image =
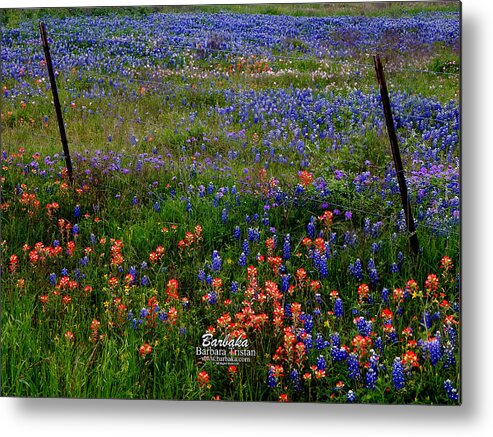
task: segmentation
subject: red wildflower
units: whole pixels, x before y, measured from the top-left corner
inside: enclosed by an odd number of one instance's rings
[[[440,264],[440,268],[444,270],[444,271],[448,271],[453,268],[453,264],[451,258],[447,257],[449,256],[445,256],[441,259]]]
[[[428,292],[435,292],[438,290],[439,282],[438,277],[434,274],[429,274],[425,282],[425,287]]]
[[[359,301],[361,302],[367,299],[369,295],[370,291],[369,286],[366,284],[364,283],[360,285],[359,286],[357,290]]]
[[[303,170],[298,173],[299,183],[303,186],[307,186],[312,183],[313,179],[313,175],[307,171]]]
[[[18,256],[14,254],[12,256],[11,254],[9,265],[9,272],[13,273],[17,270],[18,266]]]
[[[402,360],[402,364],[411,367],[419,367],[419,363],[418,358],[415,352],[410,350],[408,350],[404,355]]]
[[[288,395],[284,393],[279,396],[279,402],[286,403],[284,402],[288,402]]]
[[[210,388],[210,379],[208,373],[204,371],[200,371],[197,377],[197,381],[200,388]]]
[[[167,284],[166,291],[168,298],[169,299],[173,300],[178,299],[178,281],[175,279],[170,279]]]
[[[140,347],[139,352],[139,354],[143,357],[147,356],[148,355],[152,352],[152,347],[149,343],[145,343]]]

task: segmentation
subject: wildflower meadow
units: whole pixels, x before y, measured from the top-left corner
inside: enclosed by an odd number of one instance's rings
[[[460,188],[460,5],[456,2],[380,4],[353,4],[212,6],[145,8],[2,10],[1,202],[1,396],[459,405],[461,396]],[[416,255],[412,250],[372,57],[377,52],[382,58],[419,249]],[[72,184],[62,149],[38,24],[41,20],[46,24],[73,169]]]

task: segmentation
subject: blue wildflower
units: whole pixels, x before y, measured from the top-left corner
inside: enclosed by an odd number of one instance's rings
[[[354,353],[350,353],[347,359],[347,361],[348,377],[352,379],[356,379],[356,380],[360,378],[360,371],[359,362],[357,354]]]
[[[341,319],[342,318],[344,314],[343,305],[342,299],[338,298],[337,298],[334,303],[334,314],[337,318]]]
[[[404,368],[401,361],[401,358],[397,357],[394,360],[392,367],[392,379],[395,390],[398,391],[405,387],[405,383]]]
[[[448,398],[454,401],[458,401],[459,397],[459,395],[458,391],[454,388],[450,379],[448,379],[444,382],[443,386],[447,393]]]

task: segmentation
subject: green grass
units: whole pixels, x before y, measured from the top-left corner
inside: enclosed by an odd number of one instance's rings
[[[2,396],[156,399],[179,399],[276,400],[287,391],[292,401],[345,402],[348,389],[357,391],[359,403],[453,404],[441,388],[446,378],[459,387],[460,350],[454,350],[455,366],[434,366],[420,353],[420,365],[401,392],[392,389],[391,371],[394,358],[408,350],[404,342],[386,344],[380,363],[384,365],[375,390],[366,389],[364,380],[355,381],[348,377],[346,362],[332,362],[325,350],[328,363],[325,377],[318,379],[310,368],[321,353],[313,348],[296,368],[311,375],[301,392],[294,389],[288,375],[274,389],[266,386],[267,370],[275,361],[273,354],[285,340],[285,332],[270,323],[261,328],[248,328],[248,338],[257,354],[253,365],[240,365],[232,377],[226,367],[200,362],[194,353],[205,330],[226,313],[234,317],[244,309],[249,280],[245,269],[237,264],[248,227],[260,228],[260,242],[251,242],[247,265],[256,265],[261,290],[267,281],[281,282],[281,276],[256,258],[257,252],[267,256],[266,241],[271,235],[269,228],[245,219],[264,212],[264,197],[275,177],[280,191],[292,194],[298,179],[298,167],[272,162],[264,178],[249,149],[242,144],[262,144],[255,136],[262,130],[252,125],[241,139],[229,138],[223,131],[238,132],[244,127],[237,118],[225,127],[213,108],[227,105],[222,89],[264,90],[293,87],[317,89],[321,95],[347,95],[356,88],[366,94],[377,87],[372,67],[355,69],[342,62],[324,63],[310,57],[303,59],[304,45],[294,40],[296,59],[280,58],[270,64],[274,75],[254,75],[238,71],[183,83],[179,73],[169,79],[177,94],[158,85],[132,83],[99,101],[77,96],[92,86],[84,74],[58,77],[71,154],[117,151],[123,154],[121,167],[135,165],[135,155],[157,149],[162,156],[169,154],[179,164],[156,173],[148,164],[139,174],[106,173],[100,169],[91,169],[92,180],[85,174],[91,163],[77,162],[75,175],[80,192],[63,186],[64,177],[57,171],[21,173],[37,151],[42,159],[60,152],[58,129],[48,93],[25,102],[6,100],[2,106],[2,148],[15,157],[4,159],[2,186]],[[379,195],[391,156],[386,135],[370,129],[349,139],[351,143],[327,155],[323,151],[332,141],[320,140],[320,152],[311,151],[310,172],[327,180],[330,197],[329,209],[353,210],[352,219],[336,216],[329,231],[316,224],[326,241],[333,231],[338,237],[330,249],[338,253],[329,261],[327,278],[319,275],[302,243],[309,220],[322,214],[312,185],[298,203],[283,203],[269,210],[270,227],[277,228],[278,240],[275,255],[281,255],[284,235],[290,232],[292,255],[284,264],[293,278],[299,268],[305,269],[310,279],[321,281],[321,317],[314,320],[314,330],[327,338],[337,332],[348,347],[358,333],[351,310],[375,319],[373,341],[386,335],[380,315],[385,308],[405,314],[393,321],[398,336],[409,326],[415,331],[413,339],[425,341],[439,330],[447,341],[442,318],[423,328],[422,313],[456,314],[440,305],[443,299],[460,304],[455,274],[460,268],[459,226],[454,224],[449,235],[439,236],[418,223],[418,235],[424,250],[416,259],[410,253],[406,232],[396,232],[395,224],[400,208],[398,194],[391,205]],[[174,7],[162,11],[222,11],[298,15],[357,14],[398,16],[404,10],[400,4],[326,4],[314,5],[286,5]],[[390,91],[405,90],[444,102],[458,99],[458,76],[429,76],[428,72],[392,71],[392,57],[386,67]],[[212,251],[220,250],[223,266],[219,276],[224,284],[219,305],[205,304],[203,298],[212,288],[197,278],[198,271],[210,264]],[[456,72],[458,57],[454,50],[437,47],[410,60],[421,70]],[[386,303],[380,294],[385,286],[391,293],[414,278],[423,293],[430,273],[438,274],[442,296],[417,294],[402,304],[391,297]],[[361,282],[371,283],[367,271],[359,282],[347,270],[359,258],[365,263],[372,257],[381,276],[378,286],[370,286],[373,302],[360,301],[357,291]],[[155,298],[169,314],[176,308],[177,322],[156,323],[150,318],[134,331],[127,312],[137,316]],[[201,161],[235,149],[239,156],[224,173],[199,165],[192,171],[194,153],[201,152]],[[282,303],[303,302],[303,309],[312,312],[316,295],[307,283],[284,295]],[[49,281],[50,272],[60,278],[62,269],[83,274],[76,289],[54,287]],[[217,187],[236,187],[241,194],[237,199],[231,191],[213,203],[213,195],[193,196],[189,192],[211,183]],[[38,242],[51,247],[58,239],[64,253],[31,263],[29,253]],[[458,3],[409,4],[405,13],[457,10]],[[367,168],[380,180],[367,190],[358,193],[351,181]],[[133,266],[139,269],[144,260],[149,266],[138,273],[147,277],[149,284],[124,285],[125,273]],[[60,217],[74,223],[75,206],[81,208],[78,237],[58,226]],[[257,314],[267,313],[272,322],[275,308],[270,297],[250,304]],[[124,273],[112,261],[112,239],[123,241]],[[331,290],[337,290],[344,302],[345,317],[339,319],[328,313],[335,308]],[[113,9],[71,10],[42,11],[60,16],[88,13],[109,14]],[[200,223],[203,237],[184,250],[178,245]],[[378,221],[382,215],[383,225],[376,238],[364,232],[365,220]],[[22,16],[15,10],[4,10],[3,24],[14,27]],[[402,129],[406,158],[420,145]],[[207,59],[196,57],[185,60],[203,72],[212,72]],[[39,200],[39,208],[21,204],[19,188]],[[172,278],[179,281],[179,300],[167,295],[167,284]],[[456,266],[452,272],[441,271],[438,263],[447,254]],[[341,113],[336,127],[342,130],[349,126],[351,113]],[[211,68],[224,72],[235,59],[224,58]],[[196,379],[201,370],[209,374],[211,385],[201,386]],[[398,273],[389,273],[400,252],[405,255]],[[161,245],[165,256],[154,264],[149,257]],[[447,193],[446,180],[436,179],[433,186],[441,193]],[[10,255],[19,256],[18,269],[9,272]],[[45,205],[57,202],[60,208],[50,218]],[[355,247],[344,242],[346,232],[359,240]],[[412,203],[414,216],[431,206]],[[294,139],[293,133],[272,144],[275,148]],[[333,169],[343,170],[348,178],[335,180]],[[241,225],[242,239],[231,238],[236,225]],[[139,351],[148,342],[153,351],[144,357]],[[75,254],[66,256],[69,241],[76,243]],[[39,11],[31,10],[21,18],[40,18]],[[240,293],[229,292],[231,281],[238,281]],[[190,197],[191,211],[186,211],[182,198]],[[420,168],[408,158],[405,170]],[[226,223],[222,223],[222,209],[230,208]],[[202,152],[203,134],[212,141]],[[110,277],[119,278],[119,286],[109,284]],[[282,357],[286,373],[292,363]],[[151,9],[140,8],[132,13],[148,13]],[[91,328],[95,319],[101,322],[97,330]],[[129,142],[132,135],[139,140],[134,146]],[[88,255],[87,266],[79,261]],[[297,160],[296,151],[287,158]],[[371,252],[378,241],[380,250]],[[74,333],[73,342],[65,333]],[[197,116],[190,122],[190,111]],[[70,303],[61,300],[70,295]]]
[[[62,18],[85,15],[94,16],[105,16],[115,14],[128,15],[138,17],[156,12],[165,13],[193,13],[197,12],[212,13],[230,12],[235,13],[249,13],[272,15],[310,16],[344,16],[363,15],[371,17],[376,16],[390,16],[394,17],[407,16],[419,13],[448,12],[458,12],[460,7],[459,1],[411,2],[396,2],[391,2],[315,3],[258,4],[244,5],[198,5],[134,7],[58,8],[42,8],[12,9],[6,8],[0,10],[0,23],[8,28],[13,28],[23,21],[30,20],[41,20],[46,16]]]

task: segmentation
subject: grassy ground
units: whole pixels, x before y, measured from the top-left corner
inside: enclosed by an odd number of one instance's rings
[[[389,49],[386,65],[421,249],[417,257],[411,255],[377,95],[370,59],[322,60],[281,49],[268,66],[274,74],[263,72],[267,60],[249,59],[243,65],[238,56],[206,57],[195,51],[180,53],[184,69],[139,69],[132,80],[110,73],[74,69],[59,73],[58,81],[75,171],[75,186],[68,184],[49,92],[41,78],[4,79],[4,92],[16,91],[23,80],[39,92],[4,99],[2,107],[2,394],[6,396],[172,399],[279,400],[337,402],[455,404],[460,383],[460,349],[458,344],[460,309],[460,249],[458,211],[454,203],[458,185],[458,139],[453,138],[459,88],[457,48],[437,45],[407,57],[405,69]],[[404,13],[397,4],[323,5],[307,9],[305,5],[231,6],[231,10],[252,13],[397,15],[426,10],[452,11],[456,4],[410,4]],[[251,364],[237,363],[232,367],[201,361],[195,352],[206,329],[219,336],[246,337],[255,356]],[[4,22],[13,27],[21,17],[9,9]],[[214,13],[218,6],[198,9]],[[56,14],[82,13],[58,10]]]
[[[208,13],[228,12],[237,13],[303,16],[343,16],[360,15],[372,17],[381,16],[397,17],[421,13],[444,12],[458,12],[460,3],[453,1],[419,2],[397,2],[391,2],[317,3],[260,4],[256,5],[211,5],[134,7],[66,8],[38,9],[1,9],[0,14],[2,24],[8,27],[14,27],[24,20],[32,18],[39,19],[45,15],[63,18],[71,16],[90,15],[106,16],[114,13],[135,16],[143,16],[154,12],[171,13],[203,12]]]

